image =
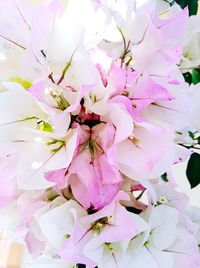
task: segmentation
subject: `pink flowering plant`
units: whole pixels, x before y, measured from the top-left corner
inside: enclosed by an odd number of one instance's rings
[[[7,0],[0,2],[0,192],[0,227],[7,229],[7,239],[22,239],[32,256],[32,260],[27,267],[52,268],[123,268],[127,267],[140,268],[200,268],[200,208],[190,207],[187,196],[176,191],[176,181],[170,168],[178,163],[188,160],[187,175],[192,188],[200,184],[200,122],[199,118],[200,108],[200,19],[197,15],[197,1],[135,0]]]

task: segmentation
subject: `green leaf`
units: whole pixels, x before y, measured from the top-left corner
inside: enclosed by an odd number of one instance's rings
[[[193,69],[191,73],[189,72],[183,73],[183,75],[185,80],[189,85],[193,84],[195,85],[199,83],[200,81],[200,69],[199,69],[195,68],[197,69]]]
[[[189,10],[189,14],[190,16],[195,15],[198,13],[198,0],[188,0],[189,4],[188,3]]]
[[[194,141],[195,137],[195,133],[194,133],[190,131],[188,131],[189,137],[193,139]]]
[[[188,7],[189,11],[189,15],[192,16],[192,15],[196,15],[198,11],[198,0],[175,0],[176,3],[182,8]]]
[[[79,268],[86,268],[86,265],[82,264],[77,264],[76,267]]]
[[[192,74],[189,72],[185,73],[183,75],[186,82],[190,85],[192,84]]]
[[[186,169],[186,173],[189,183],[190,181],[191,188],[193,188],[199,185],[200,183],[200,154],[196,153],[193,153],[190,158],[188,162],[187,171]]]
[[[168,177],[166,172],[162,175],[161,176],[162,180],[166,182],[168,182]]]
[[[200,69],[193,69],[192,72],[192,83],[196,85],[197,84],[200,82]]]

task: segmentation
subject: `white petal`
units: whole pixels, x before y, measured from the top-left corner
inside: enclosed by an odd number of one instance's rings
[[[70,209],[74,201],[69,201],[69,202],[50,210],[41,216],[38,220],[41,230],[43,234],[52,246],[53,247],[57,249],[61,249],[60,248],[64,243],[66,239],[65,236],[67,234],[71,234],[72,229],[74,225],[74,218],[72,214],[71,212],[70,214]]]
[[[150,221],[151,222],[152,234],[150,237],[150,241],[152,241],[154,246],[159,249],[163,250],[168,248],[175,241],[177,233],[177,226],[179,219],[179,214],[177,210],[173,208],[161,205],[152,209],[152,213]]]

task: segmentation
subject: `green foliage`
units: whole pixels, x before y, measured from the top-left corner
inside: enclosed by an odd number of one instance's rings
[[[193,69],[191,73],[189,72],[183,74],[185,80],[189,85],[193,84],[195,85],[199,83],[200,81],[200,69],[196,69],[198,68],[194,69]]]
[[[183,75],[186,82],[190,85],[192,84],[192,74],[189,72],[185,73]]]
[[[199,185],[200,183],[200,154],[196,153],[193,153],[190,158],[188,164],[186,172],[187,177],[189,182],[190,182],[191,188],[193,188]]]
[[[194,141],[195,135],[193,132],[189,131],[188,130],[189,137],[193,139]]]
[[[166,172],[162,175],[161,176],[162,180],[166,182],[168,182],[168,177]]]
[[[193,69],[192,72],[192,83],[196,85],[197,84],[200,82],[200,69]]]
[[[189,11],[189,15],[192,16],[192,15],[196,15],[198,11],[198,0],[175,0],[176,3],[182,8],[188,7]]]

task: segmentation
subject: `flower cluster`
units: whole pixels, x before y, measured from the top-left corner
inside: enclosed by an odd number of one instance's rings
[[[54,0],[42,1],[9,0],[0,2],[0,79],[1,83],[0,98],[0,225],[8,228],[8,236],[23,238],[34,260],[28,267],[65,268],[79,267],[118,268],[132,267],[137,268],[200,268],[200,258],[198,246],[200,242],[200,210],[188,206],[188,198],[175,190],[176,185],[171,172],[171,166],[181,162],[188,158],[192,152],[187,144],[193,141],[190,134],[200,130],[200,124],[198,120],[200,85],[191,87],[186,83],[182,74],[200,63],[198,27],[191,31],[198,18],[189,17],[187,8],[182,10],[177,4],[172,5],[162,0],[149,1],[131,0]]]

